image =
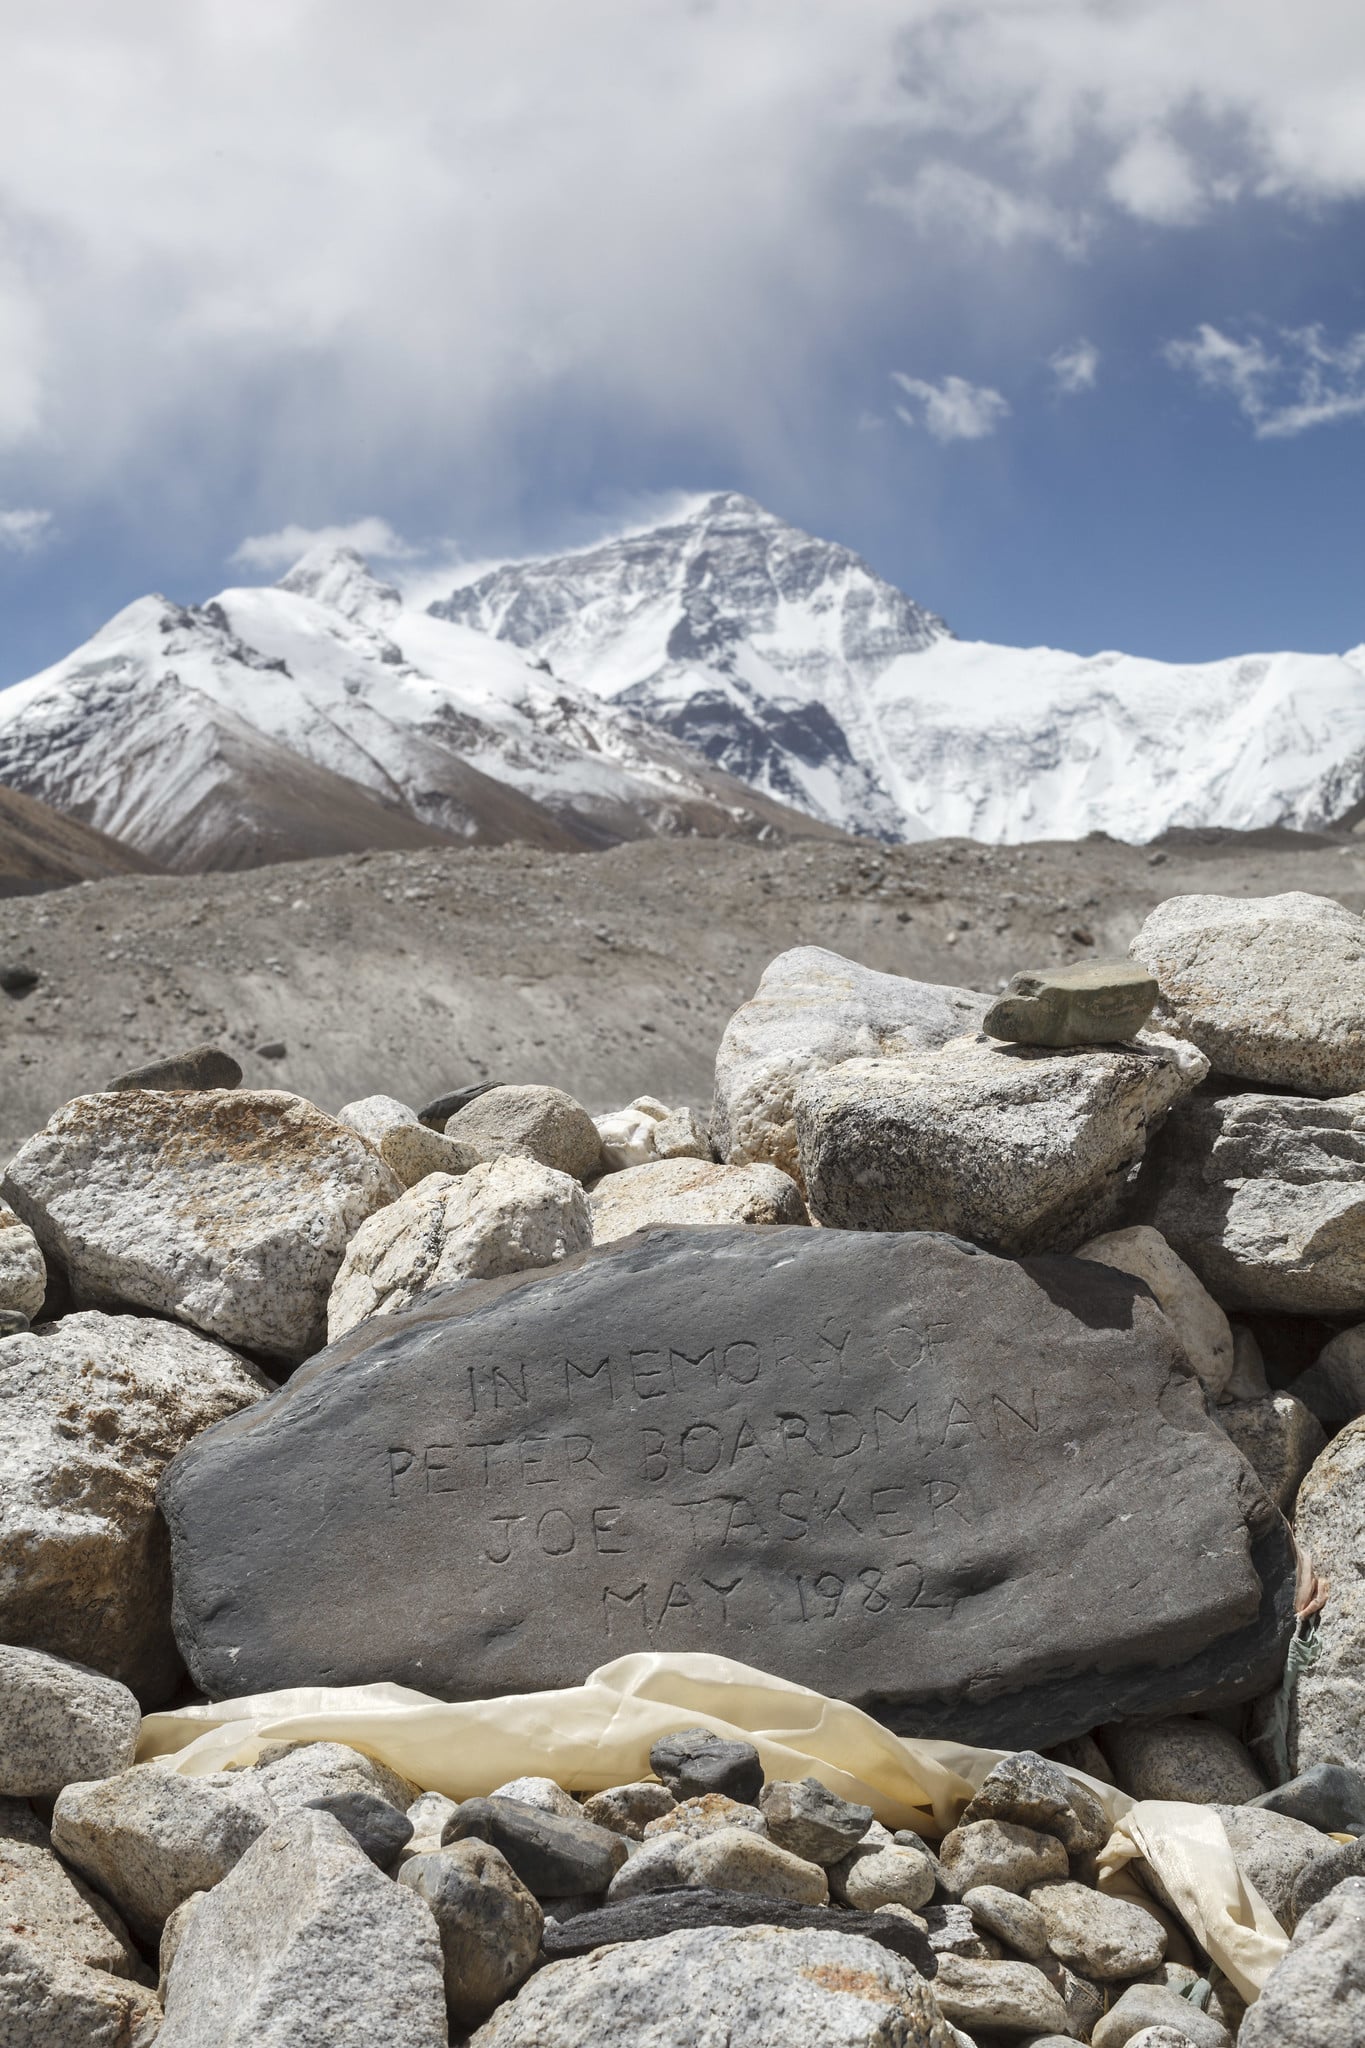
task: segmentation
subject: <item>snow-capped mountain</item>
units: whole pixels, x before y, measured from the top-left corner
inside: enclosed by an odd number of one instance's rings
[[[566,682],[643,713],[754,787],[846,829],[900,839],[961,834],[988,840],[1077,837],[1096,829],[1141,842],[1173,826],[1324,826],[1365,798],[1365,647],[1339,657],[1273,653],[1184,666],[1106,652],[1093,657],[964,641],[843,547],[806,536],[739,495],[719,494],[659,528],[551,559],[501,566],[456,589],[431,610],[544,658]]]
[[[67,660],[0,695],[0,783],[42,799],[171,867],[226,867],[351,848],[412,846],[443,839],[569,847],[603,845],[658,832],[760,833],[807,827],[638,715],[551,675],[544,663],[481,633],[410,609],[348,549],[308,554],[276,587],[229,589],[204,605],[185,608],[153,596],[131,604]]]

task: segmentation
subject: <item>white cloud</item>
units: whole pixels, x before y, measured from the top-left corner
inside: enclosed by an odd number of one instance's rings
[[[1191,226],[1204,217],[1215,194],[1214,180],[1202,178],[1189,154],[1170,135],[1155,130],[1138,136],[1130,143],[1110,169],[1106,183],[1111,197],[1124,209],[1138,218],[1163,226]]]
[[[1067,397],[1095,388],[1101,351],[1084,336],[1070,346],[1057,350],[1049,359],[1048,366],[1052,370],[1058,391]]]
[[[909,220],[924,237],[963,236],[974,242],[1006,248],[1022,241],[1050,242],[1070,256],[1083,252],[1090,230],[1084,215],[1058,206],[1045,197],[1023,193],[950,161],[935,161],[925,165],[903,184],[878,176],[869,188],[871,200]]]
[[[235,564],[266,571],[289,567],[310,549],[317,546],[346,547],[379,561],[403,561],[417,557],[423,551],[408,542],[384,519],[370,514],[345,524],[310,527],[290,523],[274,532],[246,537],[228,558]]]
[[[0,509],[0,550],[26,554],[35,552],[54,536],[55,530],[52,512],[35,508]]]
[[[1011,409],[1006,399],[992,387],[976,386],[959,376],[948,375],[937,384],[895,371],[893,381],[923,408],[921,413],[900,404],[895,409],[902,422],[914,428],[922,424],[935,439],[944,442],[961,439],[976,440],[992,435]]]
[[[1325,340],[1321,326],[1278,330],[1272,347],[1256,335],[1241,341],[1204,322],[1191,339],[1171,341],[1163,352],[1171,366],[1191,372],[1205,389],[1231,397],[1261,439],[1290,438],[1316,426],[1365,417],[1365,331],[1334,345]]]

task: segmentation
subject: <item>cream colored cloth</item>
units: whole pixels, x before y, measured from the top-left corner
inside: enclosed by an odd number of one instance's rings
[[[547,1775],[574,1792],[591,1792],[648,1776],[650,1747],[664,1734],[695,1726],[755,1743],[769,1778],[815,1777],[845,1798],[868,1804],[882,1823],[937,1839],[955,1824],[963,1806],[1004,1753],[941,1740],[896,1737],[858,1708],[719,1656],[641,1652],[599,1667],[577,1688],[449,1704],[399,1685],[293,1689],[148,1715],[143,1721],[138,1760],[159,1759],[193,1776],[252,1761],[266,1742],[329,1739],[363,1750],[421,1786],[462,1801],[522,1775]],[[1103,1854],[1104,1881],[1121,1893],[1132,1885],[1126,1865],[1139,1857],[1154,1871],[1199,1943],[1249,2000],[1257,1996],[1288,1938],[1238,1871],[1221,1824],[1207,1808],[1167,1802],[1136,1803],[1114,1787],[1075,1771],[1101,1803],[1116,1831]]]

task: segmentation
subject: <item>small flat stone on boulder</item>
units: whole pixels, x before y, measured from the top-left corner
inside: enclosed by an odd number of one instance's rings
[[[527,1157],[504,1156],[455,1176],[432,1173],[360,1226],[347,1246],[328,1299],[328,1335],[332,1343],[365,1320],[401,1314],[424,1291],[551,1265],[593,1244],[592,1221],[587,1198],[578,1180]]]
[[[795,1854],[827,1867],[849,1854],[866,1835],[873,1821],[872,1808],[844,1800],[812,1776],[798,1781],[774,1781],[765,1786],[760,1796],[760,1807],[772,1839]]]
[[[1151,912],[1130,946],[1130,954],[1159,980],[1161,1022],[1201,1048],[1218,1074],[1253,1083],[1272,1084],[1306,1095],[1343,1096],[1365,1089],[1365,920],[1333,899],[1297,892],[1258,898],[1193,895],[1170,898]]]
[[[0,1312],[20,1317],[27,1323],[35,1319],[42,1310],[47,1288],[47,1268],[38,1240],[30,1228],[4,1204],[0,1204]]]
[[[592,1196],[593,1232],[597,1244],[620,1239],[639,1229],[673,1225],[752,1225],[805,1224],[808,1220],[805,1203],[795,1182],[784,1172],[770,1164],[723,1165],[707,1160],[686,1157],[654,1160],[611,1174],[597,1183]]]
[[[325,1341],[327,1297],[348,1241],[364,1220],[402,1190],[368,1142],[297,1096],[270,1090],[169,1093],[133,1090],[83,1097],[68,1103],[13,1158],[2,1186],[11,1206],[32,1228],[49,1263],[65,1273],[81,1305],[142,1308],[176,1319],[230,1344],[286,1359],[301,1359]]]
[[[812,1216],[828,1228],[889,1231],[944,1230],[1007,1255],[1070,1250],[1113,1222],[1131,1171],[1170,1108],[1202,1079],[1207,1064],[1192,1049],[1154,1038],[1128,1046],[1054,1051],[1007,1045],[979,1036],[959,1039],[937,1052],[871,1060],[853,1059],[804,1081],[793,1099],[801,1172]]]
[[[752,1744],[718,1737],[710,1729],[696,1728],[661,1737],[650,1749],[650,1767],[679,1801],[710,1793],[720,1793],[739,1802],[751,1804],[757,1800],[764,1784],[760,1754]]]
[[[1038,1047],[1061,1048],[1130,1041],[1147,1024],[1158,996],[1157,982],[1147,971],[1128,962],[1093,961],[1074,966],[1017,971],[983,1018],[982,1030],[994,1039]]]
[[[202,1090],[230,1090],[238,1087],[242,1079],[242,1070],[235,1057],[211,1043],[201,1043],[183,1052],[167,1055],[121,1074],[105,1084],[105,1092],[144,1090],[175,1092]]]
[[[819,947],[799,947],[779,955],[763,972],[756,994],[729,1019],[717,1054],[712,1132],[719,1157],[734,1166],[762,1160],[799,1179],[793,1103],[796,1090],[810,1076],[854,1058],[932,1051],[979,1025],[990,998],[965,989],[930,984],[876,971]]]
[[[480,1093],[446,1121],[445,1136],[481,1149],[485,1154],[523,1151],[541,1163],[583,1181],[603,1171],[601,1139],[587,1110],[561,1090],[533,1084],[529,1086],[497,1086]]]
[[[73,1780],[107,1777],[132,1765],[141,1718],[137,1699],[126,1686],[82,1664],[36,1650],[0,1643],[0,1795],[52,1799]]]

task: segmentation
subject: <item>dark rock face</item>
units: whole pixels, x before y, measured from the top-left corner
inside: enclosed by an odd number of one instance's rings
[[[626,1839],[581,1817],[570,1819],[515,1799],[496,1797],[465,1800],[444,1824],[441,1845],[476,1838],[496,1847],[524,1885],[538,1898],[591,1895],[605,1892],[614,1874],[627,1859]]]
[[[906,1958],[925,1978],[931,1978],[937,1973],[937,1958],[926,1936],[911,1922],[894,1915],[795,1905],[785,1900],[703,1888],[684,1888],[650,1895],[578,1914],[566,1922],[547,1921],[542,1939],[544,1954],[552,1960],[587,1954],[608,1943],[650,1939],[682,1929],[706,1926],[765,1926],[862,1935]]]
[[[650,1231],[543,1273],[477,1285],[350,1334],[248,1413],[204,1434],[175,1461],[160,1490],[174,1548],[176,1633],[196,1682],[213,1698],[291,1685],[392,1679],[452,1698],[578,1684],[597,1664],[638,1649],[719,1651],[866,1706],[899,1730],[1040,1748],[1119,1715],[1187,1710],[1263,1690],[1277,1678],[1293,1600],[1289,1536],[1248,1466],[1207,1415],[1199,1387],[1145,1287],[1119,1271],[1060,1257],[1005,1261],[941,1235],[736,1228]]]
[[[202,1043],[183,1052],[170,1054],[118,1075],[106,1084],[106,1092],[122,1092],[139,1089],[169,1091],[236,1088],[242,1080],[242,1068],[232,1055],[210,1043]]]
[[[650,1749],[650,1767],[679,1801],[719,1793],[739,1802],[755,1803],[763,1785],[763,1770],[758,1752],[752,1744],[719,1739],[710,1731],[699,1728],[660,1738]]]

